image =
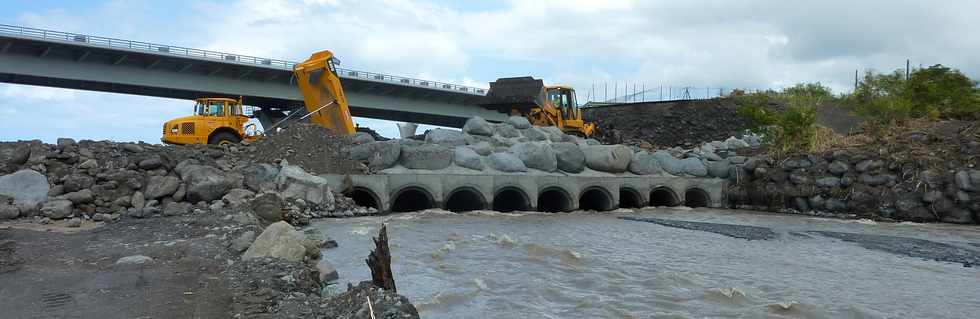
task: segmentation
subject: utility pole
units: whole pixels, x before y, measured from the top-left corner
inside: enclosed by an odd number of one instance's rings
[[[604,102],[608,102],[608,83],[606,82],[604,82],[604,96],[603,100]]]
[[[907,59],[906,68],[906,81],[909,81],[910,79],[910,59]]]
[[[856,68],[854,75],[854,91],[856,91],[858,87],[858,71]]]

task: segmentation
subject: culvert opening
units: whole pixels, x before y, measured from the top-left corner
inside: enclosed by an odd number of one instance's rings
[[[704,191],[700,189],[694,188],[689,190],[685,194],[685,206],[692,207],[692,208],[699,207],[708,207],[710,200],[708,194]]]
[[[642,208],[642,200],[640,195],[635,190],[628,188],[620,188],[620,201],[619,208]]]
[[[579,208],[582,210],[608,211],[614,208],[612,196],[604,190],[597,188],[591,188],[582,193],[579,202]]]
[[[572,200],[566,192],[560,189],[550,188],[539,193],[538,200],[538,211],[543,212],[566,212],[572,210]]]
[[[650,202],[650,206],[660,206],[671,207],[676,206],[680,203],[674,192],[669,189],[665,188],[658,188],[651,191]]]
[[[372,207],[380,210],[380,206],[376,197],[374,193],[369,190],[363,188],[355,187],[348,195],[358,206],[365,207]]]
[[[391,210],[393,212],[410,212],[434,208],[433,198],[424,190],[416,188],[408,188],[399,192],[392,203]]]
[[[502,212],[521,211],[527,211],[530,207],[529,199],[524,192],[514,188],[506,188],[499,191],[495,196],[493,202],[493,210]]]
[[[453,191],[449,196],[445,205],[447,210],[454,212],[462,212],[485,209],[485,201],[482,195],[470,188],[464,188]]]

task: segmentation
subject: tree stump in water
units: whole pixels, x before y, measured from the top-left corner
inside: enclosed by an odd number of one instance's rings
[[[376,247],[370,254],[366,262],[371,271],[373,285],[392,292],[397,292],[391,268],[391,257],[388,242],[388,238],[386,229],[386,225],[382,225],[379,231],[379,236],[373,239]]]

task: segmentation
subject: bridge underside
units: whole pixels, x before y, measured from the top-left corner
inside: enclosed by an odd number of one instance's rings
[[[290,70],[240,62],[190,57],[121,48],[108,48],[70,41],[55,41],[7,36],[0,36],[0,82],[181,99],[191,99],[208,96],[221,97],[244,97],[245,104],[269,109],[288,110],[302,107],[303,103]],[[476,105],[484,97],[475,94],[359,78],[353,78],[340,73],[345,92],[354,116],[455,127],[461,127],[468,117],[481,116],[493,121],[503,121],[506,115]]]

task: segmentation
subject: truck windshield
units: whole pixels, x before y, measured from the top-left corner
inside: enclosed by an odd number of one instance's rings
[[[213,116],[220,116],[224,115],[224,111],[223,109],[224,103],[219,101],[214,101],[216,102],[211,102],[209,106],[209,114]]]
[[[207,115],[207,109],[206,105],[198,102],[198,103],[195,104],[194,110],[194,114],[199,115]]]

